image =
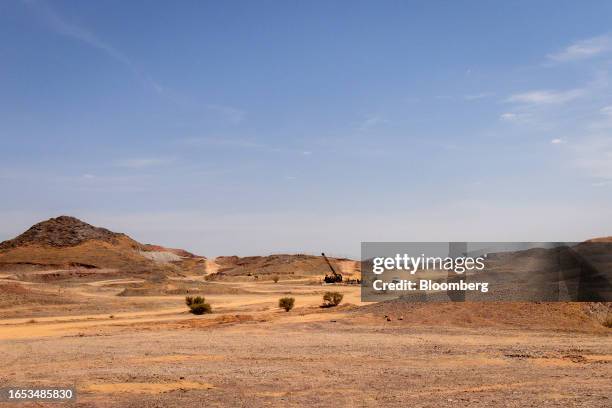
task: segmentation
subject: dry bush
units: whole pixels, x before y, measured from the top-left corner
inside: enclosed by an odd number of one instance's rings
[[[190,309],[190,313],[197,315],[201,315],[207,313],[212,313],[212,309],[211,305],[205,302],[205,298],[201,296],[191,297],[193,296],[187,296],[185,299],[186,304]]]
[[[203,304],[195,304],[191,306],[190,307],[190,312],[193,314],[197,315],[201,315],[207,313],[212,313],[212,308],[210,304],[206,303],[201,303]]]
[[[322,307],[334,307],[340,304],[343,298],[343,294],[342,294],[338,292],[326,292],[323,297],[324,305],[323,303]]]
[[[285,309],[286,312],[289,312],[294,306],[295,302],[295,298],[291,297],[286,297],[279,299],[279,308]]]
[[[272,275],[272,281],[273,279],[274,283],[278,283],[278,282],[280,278],[278,275],[274,275],[273,277]]]

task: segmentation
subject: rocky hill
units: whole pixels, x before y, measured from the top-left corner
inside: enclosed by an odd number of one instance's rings
[[[0,243],[0,250],[14,248],[29,245],[37,245],[53,247],[69,247],[78,245],[90,240],[94,240],[116,244],[120,238],[129,238],[124,234],[112,232],[104,228],[95,227],[80,220],[74,217],[66,216],[60,216],[36,224],[31,227],[25,232],[13,239]],[[134,241],[135,247],[139,244]]]
[[[0,269],[29,269],[72,268],[76,267],[94,269],[108,268],[128,272],[180,271],[182,264],[186,261],[188,269],[205,268],[199,266],[205,259],[183,250],[166,248],[161,246],[141,244],[125,234],[94,226],[70,216],[60,216],[36,224],[17,237],[0,243]]]

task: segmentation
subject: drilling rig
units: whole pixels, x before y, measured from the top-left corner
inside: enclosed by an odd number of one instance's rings
[[[332,274],[331,275],[327,274],[325,275],[324,282],[327,283],[338,283],[342,282],[343,278],[342,275],[336,272],[331,263],[324,253],[320,253],[325,260],[330,269]]]

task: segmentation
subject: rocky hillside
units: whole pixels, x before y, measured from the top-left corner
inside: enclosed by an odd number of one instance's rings
[[[60,216],[36,224],[17,237],[0,243],[0,268],[4,270],[30,268],[40,269],[81,267],[92,269],[110,268],[126,272],[168,271],[194,270],[200,268],[204,272],[203,259],[183,250],[171,249],[155,245],[144,245],[134,240],[125,234],[94,226],[70,216]]]
[[[0,250],[14,248],[29,245],[36,245],[54,247],[69,247],[78,245],[91,240],[116,244],[120,238],[129,238],[124,234],[112,232],[104,228],[95,227],[80,220],[74,217],[66,216],[60,216],[36,224],[31,227],[25,232],[13,239],[0,243]],[[134,241],[135,248],[139,244]]]

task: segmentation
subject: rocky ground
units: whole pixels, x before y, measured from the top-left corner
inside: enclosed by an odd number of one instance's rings
[[[159,294],[140,296],[116,296],[141,281],[117,277],[83,282],[81,277],[58,284],[23,282],[24,288],[58,296],[50,303],[37,292],[40,305],[28,302],[0,307],[0,387],[74,385],[78,394],[76,402],[48,406],[110,407],[297,406],[527,407],[531,406],[606,407],[612,406],[612,333],[580,305],[477,305],[361,305],[358,286],[323,286],[304,280],[272,282],[211,282],[210,294],[204,293],[214,309],[214,314],[196,317],[185,312],[182,295]],[[320,309],[322,292],[331,288],[345,293],[344,303],[336,308]],[[287,314],[275,307],[279,297],[288,295],[296,297],[296,308]],[[202,278],[192,277],[157,283],[160,287]],[[156,284],[147,281],[147,289]],[[502,318],[511,313],[519,316]]]

